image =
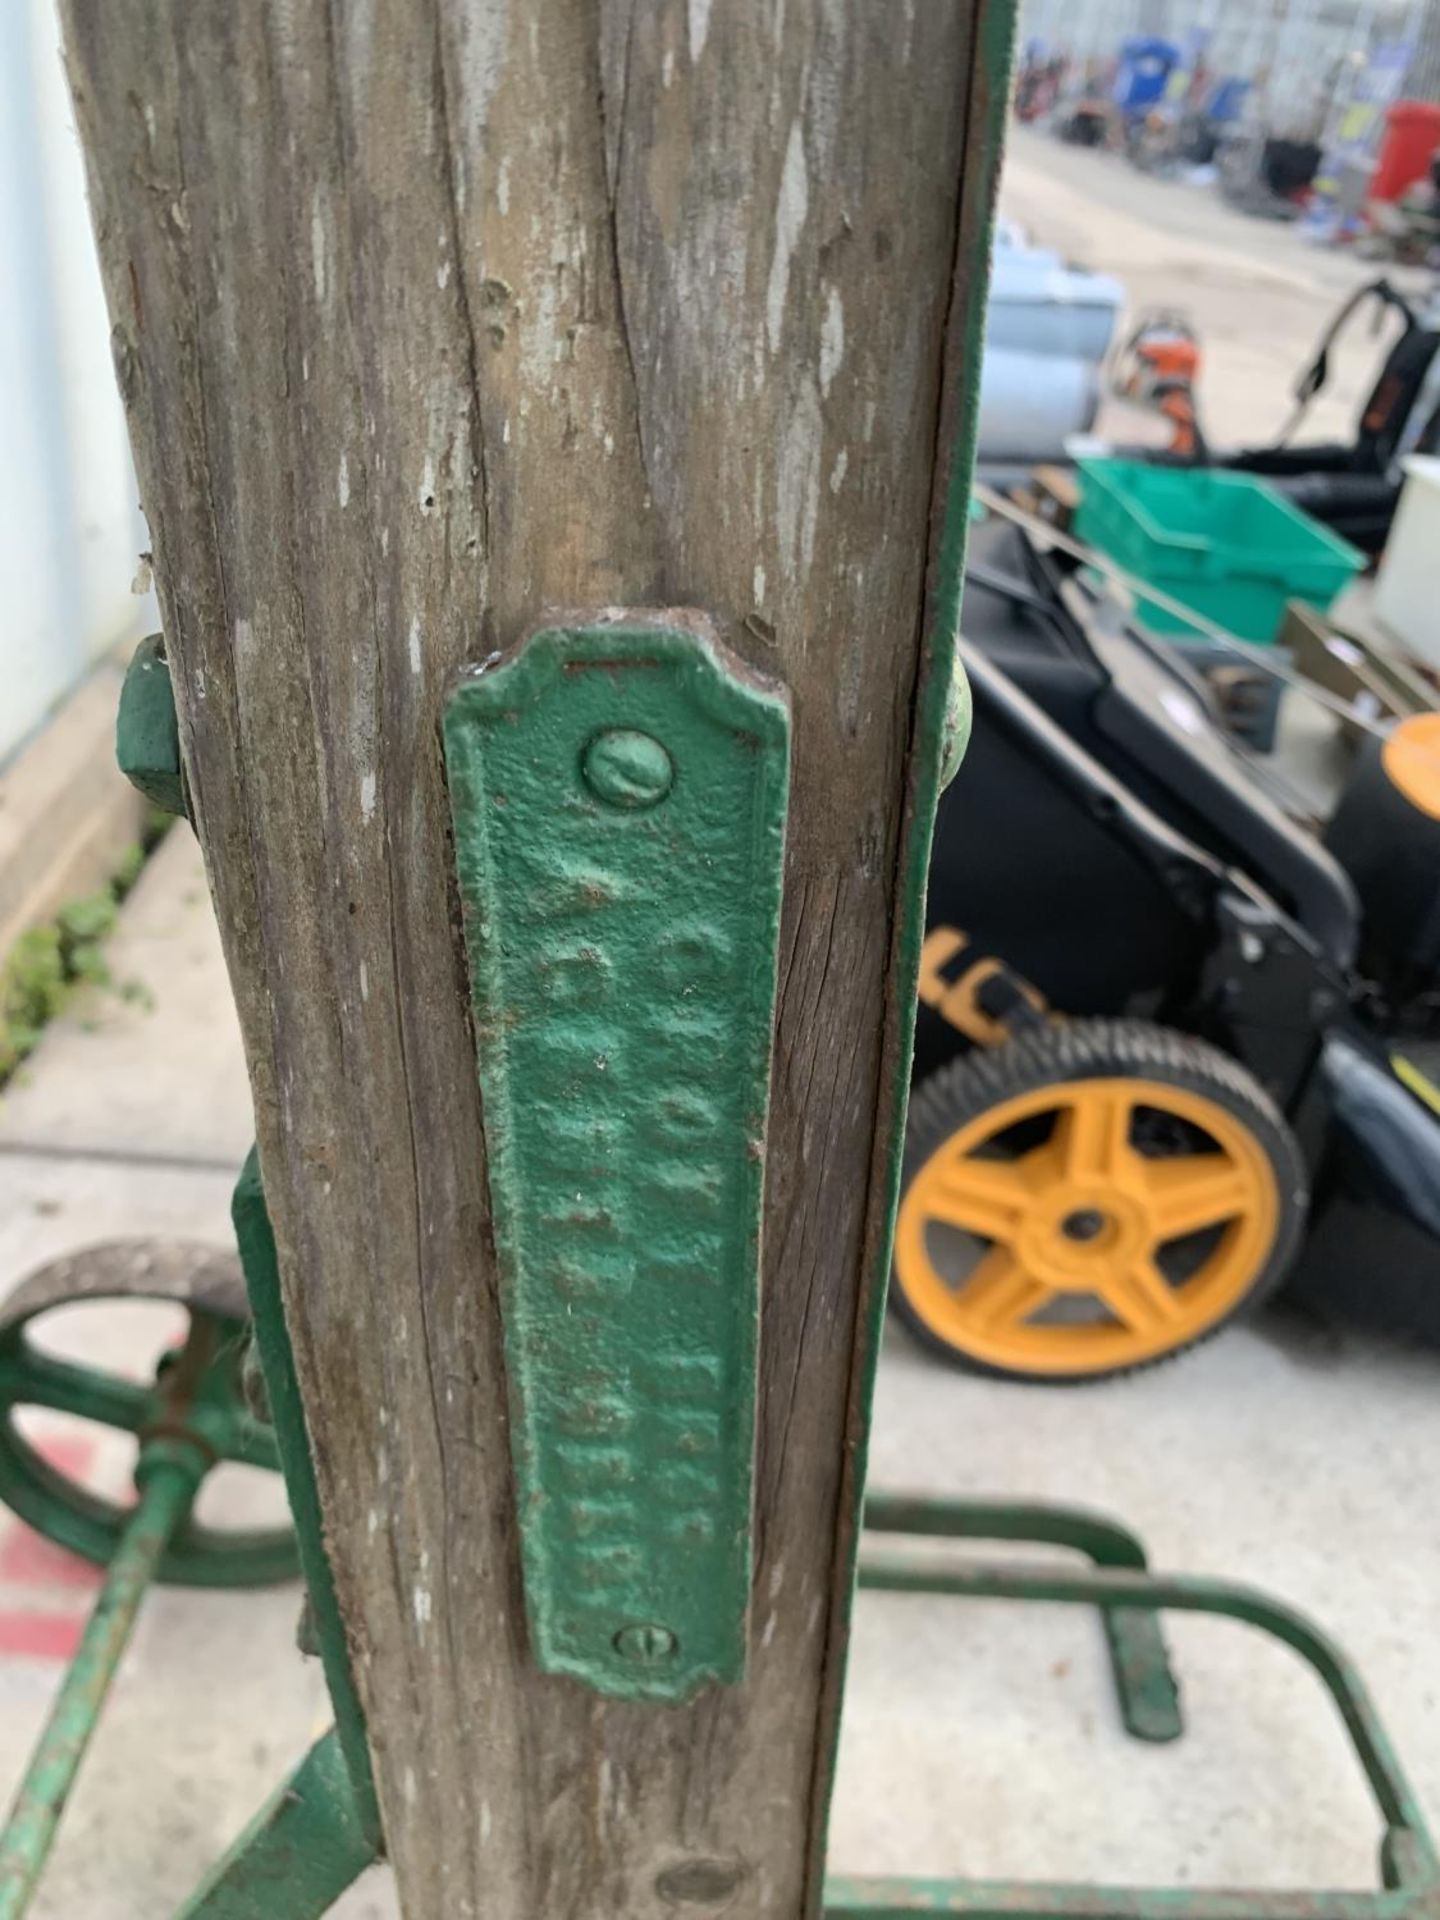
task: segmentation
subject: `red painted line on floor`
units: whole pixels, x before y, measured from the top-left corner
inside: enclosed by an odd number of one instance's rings
[[[45,1538],[24,1523],[12,1517],[0,1527],[0,1584],[18,1599],[24,1590],[61,1599],[58,1590],[89,1596],[103,1580],[103,1571]],[[0,1658],[34,1658],[66,1662],[74,1656],[88,1616],[88,1604],[83,1602],[69,1606],[51,1607],[28,1605],[0,1607]],[[30,1444],[58,1472],[83,1486],[94,1466],[99,1449],[96,1437],[81,1433],[35,1435]]]
[[[29,1438],[28,1442],[41,1457],[58,1472],[72,1480],[83,1484],[93,1465],[97,1449],[97,1441],[88,1435],[69,1433],[39,1435]]]
[[[84,1613],[73,1615],[50,1614],[28,1610],[0,1610],[0,1658],[26,1657],[67,1662],[74,1657],[84,1630],[85,1617]]]
[[[21,1521],[12,1521],[0,1539],[0,1582],[33,1587],[62,1587],[92,1590],[103,1581],[103,1570],[42,1536]]]

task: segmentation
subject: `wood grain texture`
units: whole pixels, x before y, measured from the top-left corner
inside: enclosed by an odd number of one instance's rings
[[[898,1118],[880,1063],[937,454],[945,333],[984,292],[981,260],[955,279],[975,0],[64,0],[67,45],[125,396],[152,534],[193,800],[246,1041],[264,1167],[333,1560],[407,1914],[429,1920],[644,1920],[706,1908],[697,1860],[741,1877],[726,1912],[793,1917],[814,1908],[849,1527],[840,1499],[847,1414],[885,1195],[885,1130]],[[733,649],[792,688],[795,736],[767,1189],[755,1583],[749,1680],[678,1710],[619,1706],[532,1671],[524,1645],[481,1124],[447,834],[437,715],[458,667],[512,642],[548,608],[616,604],[707,608]]]

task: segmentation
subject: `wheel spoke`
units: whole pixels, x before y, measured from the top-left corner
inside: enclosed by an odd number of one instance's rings
[[[1132,1165],[1133,1155],[1129,1140],[1134,1097],[1120,1086],[1097,1081],[1075,1091],[1058,1116],[1054,1140],[1066,1178],[1079,1182],[1094,1181],[1113,1176]]]
[[[1156,1241],[1160,1244],[1226,1221],[1246,1211],[1252,1197],[1241,1169],[1224,1154],[1186,1155],[1143,1162],[1145,1183],[1149,1196]]]
[[[1102,1296],[1110,1310],[1135,1334],[1146,1336],[1169,1330],[1183,1313],[1182,1303],[1153,1260],[1143,1256],[1132,1262],[1124,1272],[1105,1282]]]
[[[143,1425],[153,1403],[153,1388],[53,1357],[25,1344],[0,1359],[0,1397],[9,1403],[70,1414],[133,1433]]]
[[[1010,1242],[1023,1211],[1034,1199],[1022,1161],[983,1160],[966,1156],[952,1161],[926,1195],[926,1211],[935,1219],[993,1241]]]
[[[1029,1318],[1049,1297],[1049,1289],[1033,1277],[1008,1248],[997,1244],[984,1255],[962,1285],[958,1298],[965,1315],[977,1324],[989,1329],[1015,1325]]]

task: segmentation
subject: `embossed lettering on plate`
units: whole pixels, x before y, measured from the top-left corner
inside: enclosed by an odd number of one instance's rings
[[[446,754],[469,960],[502,1299],[527,1612],[537,1664],[622,1698],[674,1701],[743,1675],[749,1590],[760,1221],[788,765],[788,709],[783,695],[723,653],[702,617],[670,613],[575,620],[542,631],[461,682],[445,713]]]

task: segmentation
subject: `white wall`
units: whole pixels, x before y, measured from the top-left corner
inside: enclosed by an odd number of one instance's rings
[[[130,591],[140,549],[148,545],[110,361],[108,324],[85,205],[83,171],[60,61],[53,0],[0,0],[0,444],[0,577],[4,590],[0,643],[0,764],[24,741],[101,652],[154,616]]]

